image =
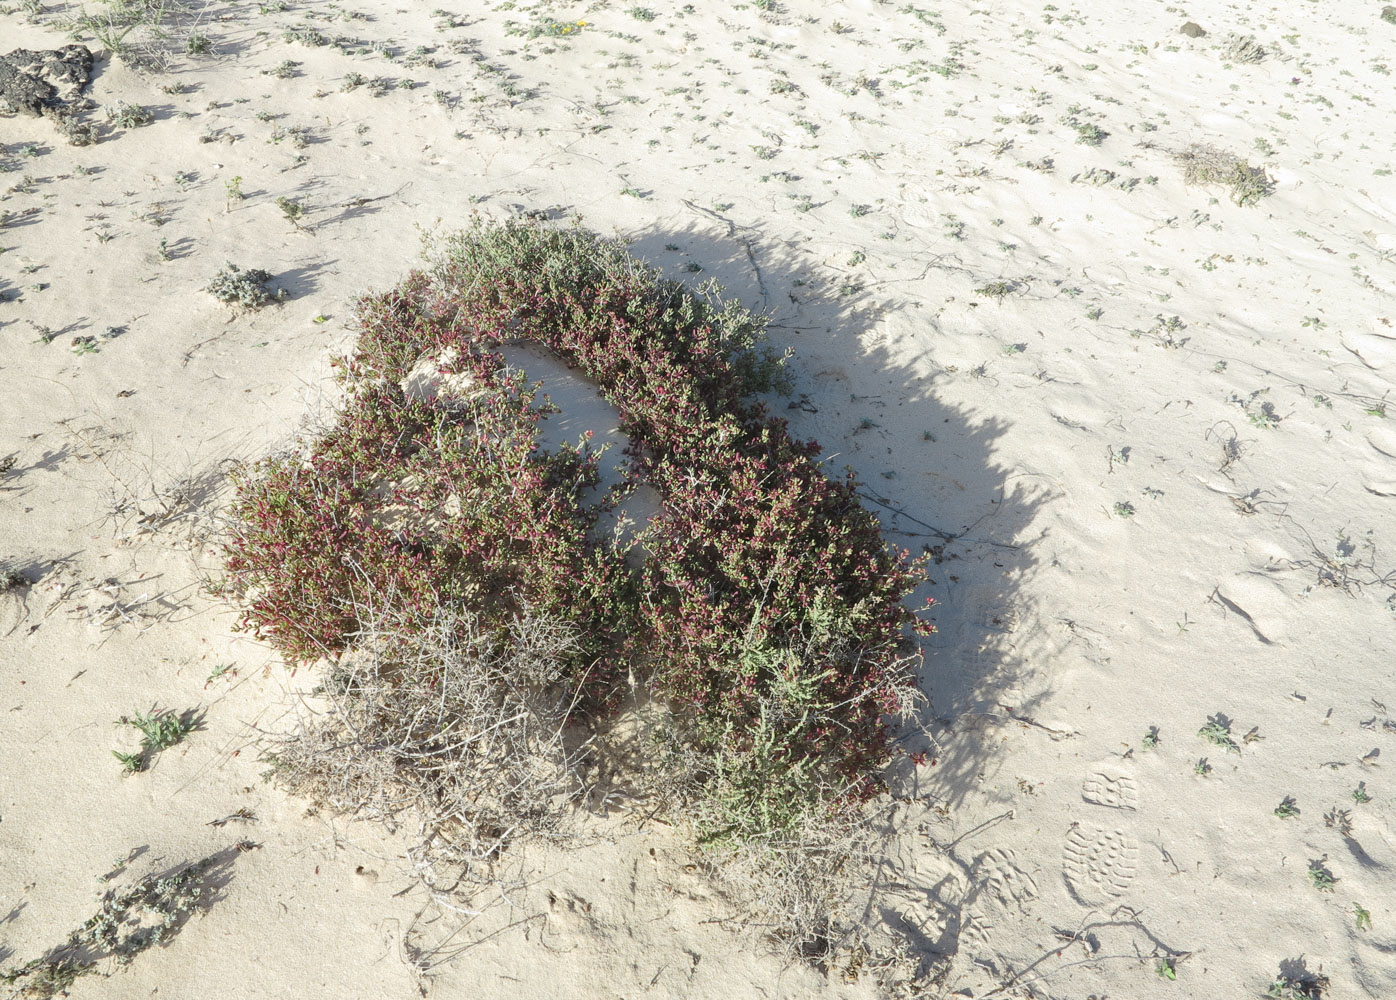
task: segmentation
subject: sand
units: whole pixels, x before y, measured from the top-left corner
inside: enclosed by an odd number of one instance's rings
[[[930,551],[939,633],[925,644],[936,761],[899,778],[895,837],[871,932],[904,943],[930,997],[1261,996],[1279,979],[1328,982],[1332,997],[1396,995],[1396,794],[1386,774],[1396,753],[1396,411],[1387,413],[1396,367],[1396,89],[1391,78],[1396,29],[1374,4],[1243,3],[1195,9],[1129,0],[1097,8],[1002,2],[937,8],[883,3],[469,5],[453,12],[360,0],[350,5],[203,4],[209,52],[185,54],[186,20],[164,73],[99,55],[88,89],[102,141],[70,147],[49,117],[0,116],[0,340],[0,549],[32,582],[0,597],[0,967],[29,960],[62,941],[110,884],[224,851],[215,897],[164,946],[74,985],[72,996],[391,997],[410,995],[573,998],[878,996],[875,975],[788,962],[732,917],[674,832],[618,811],[582,820],[574,847],[522,846],[512,861],[521,883],[458,915],[429,907],[404,854],[405,833],[318,812],[261,780],[259,735],[286,729],[312,679],[234,629],[236,613],[200,585],[216,564],[222,473],[333,413],[328,359],[351,341],[353,296],[394,283],[416,263],[420,230],[528,212],[584,221],[682,280],[714,279],[770,317],[773,342],[794,349],[795,397],[773,404],[860,478],[894,542]],[[124,776],[110,752],[136,742],[119,718],[153,707],[202,712],[202,727],[140,774]],[[1238,206],[1224,185],[1186,185],[1176,153],[1206,143],[1264,170],[1273,190]],[[226,262],[270,270],[285,302],[239,313],[202,290]],[[0,7],[0,51],[65,45],[58,5]],[[106,123],[120,101],[152,112],[144,127]]]

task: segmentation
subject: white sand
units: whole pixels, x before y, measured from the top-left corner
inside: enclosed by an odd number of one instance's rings
[[[104,60],[88,93],[152,108],[157,121],[72,149],[45,119],[0,118],[0,212],[22,213],[0,232],[0,368],[0,456],[17,460],[0,484],[0,556],[17,559],[38,583],[0,603],[0,967],[37,956],[93,911],[99,877],[136,847],[135,875],[250,840],[261,846],[232,858],[222,897],[171,942],[73,996],[398,997],[416,990],[403,940],[422,902],[397,840],[374,827],[316,814],[259,779],[257,732],[281,728],[306,682],[232,627],[235,614],[197,587],[217,553],[185,544],[187,520],[143,531],[159,489],[284,442],[308,412],[329,412],[328,357],[350,341],[352,296],[393,283],[415,264],[419,228],[559,207],[686,280],[713,277],[772,316],[774,340],[797,349],[795,428],[859,472],[899,543],[944,546],[926,592],[941,602],[925,671],[943,750],[910,784],[880,920],[940,973],[927,996],[1257,996],[1300,960],[1340,997],[1396,995],[1396,794],[1386,777],[1396,748],[1396,414],[1380,416],[1396,370],[1396,31],[1375,3],[1242,3],[1192,9],[1133,0],[1078,8],[1009,1],[932,9],[877,2],[660,7],[645,21],[616,4],[460,7],[462,26],[437,30],[428,6],[360,0],[349,7],[211,4],[204,26],[216,50],[153,76]],[[592,821],[576,852],[519,851],[534,881],[470,921],[426,926],[436,995],[551,998],[875,996],[872,982],[783,964],[754,937],[735,935],[674,835],[620,814]],[[142,774],[123,778],[109,751],[133,743],[116,718],[150,706],[207,709],[205,727]],[[1241,208],[1220,188],[1186,187],[1171,153],[1207,141],[1269,170],[1275,193]],[[272,270],[290,301],[238,317],[201,290],[225,261]],[[391,44],[396,60],[282,41],[294,25]],[[0,51],[62,45],[62,32],[0,12]],[[588,24],[563,40],[506,33],[545,16]],[[347,73],[419,82],[374,97],[369,83],[341,93]],[[1232,31],[1268,47],[1259,63],[1224,58]],[[1197,731],[1220,713],[1241,753],[1204,743]],[[299,229],[282,217],[278,196],[306,205]],[[1307,872],[1319,860],[1338,881],[1319,892]],[[438,66],[405,64],[416,45],[433,47]],[[1351,810],[1349,837],[1324,819],[1332,808]],[[1076,141],[1090,123],[1109,133],[1098,147]],[[207,825],[246,806],[257,822]],[[290,58],[295,77],[262,75]],[[1299,815],[1272,812],[1289,795]]]

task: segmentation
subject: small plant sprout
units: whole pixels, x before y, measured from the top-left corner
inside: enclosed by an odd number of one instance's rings
[[[1231,736],[1229,723],[1223,720],[1221,715],[1209,717],[1207,723],[1199,730],[1198,735],[1207,742],[1225,748],[1228,752],[1240,753],[1240,747]]]
[[[1213,769],[1206,757],[1201,757],[1195,764],[1193,769],[1195,774],[1201,777],[1205,777],[1209,775]]]
[[[136,712],[133,717],[123,717],[117,723],[131,726],[142,734],[140,750],[131,754],[113,750],[113,755],[121,762],[125,773],[134,773],[146,770],[155,755],[179,743],[199,726],[199,720],[191,710],[178,715],[170,710],[162,711],[153,709],[147,713]]]
[[[1370,930],[1372,925],[1370,912],[1358,903],[1353,903],[1355,923],[1357,931]]]
[[[1322,892],[1332,892],[1338,880],[1326,866],[1327,856],[1309,862],[1307,871],[1311,884],[1318,890]]]
[[[153,114],[143,107],[122,101],[107,111],[107,118],[114,124],[124,128],[135,128],[150,125],[154,120]]]
[[[217,680],[226,676],[237,677],[237,671],[235,665],[231,663],[217,663],[211,671],[206,682],[205,687]]]
[[[1359,804],[1364,804],[1371,801],[1371,796],[1366,789],[1365,782],[1360,782],[1352,792],[1352,797],[1355,802]]]
[[[227,203],[225,211],[230,213],[231,209],[231,204],[235,201],[241,201],[245,199],[245,195],[241,188],[242,177],[238,175],[225,182],[225,192]]]
[[[1351,811],[1346,809],[1340,809],[1335,806],[1324,815],[1325,825],[1330,828],[1336,828],[1343,837],[1351,837],[1353,828]]]
[[[1291,796],[1285,796],[1279,804],[1273,811],[1276,816],[1282,819],[1286,819],[1301,815],[1295,799]]]
[[[302,229],[300,221],[306,210],[303,204],[290,197],[281,196],[276,199],[276,204],[281,210],[285,218],[298,229]]]
[[[1155,970],[1157,975],[1161,978],[1171,981],[1175,981],[1177,977],[1176,967],[1173,958],[1165,956],[1161,958],[1157,961]]]
[[[1159,726],[1150,726],[1144,735],[1141,742],[1144,749],[1155,749],[1160,743]]]
[[[7,560],[0,560],[0,593],[6,593],[29,587],[31,583],[27,576],[14,564]],[[12,460],[7,460],[13,464]]]
[[[1117,501],[1113,507],[1114,514],[1122,518],[1128,518],[1133,516],[1137,512],[1132,503],[1125,501]]]
[[[1305,972],[1297,976],[1282,971],[1273,980],[1264,996],[1273,1000],[1321,1000],[1329,985],[1327,976]]]
[[[973,290],[974,294],[984,297],[992,298],[1001,303],[1004,298],[1015,290],[1017,284],[1011,281],[997,280],[985,284]]]

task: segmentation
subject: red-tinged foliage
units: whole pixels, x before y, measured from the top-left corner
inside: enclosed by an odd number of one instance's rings
[[[413,272],[398,288],[359,301],[359,342],[339,365],[350,399],[336,429],[309,444],[308,455],[273,458],[240,473],[236,532],[228,547],[230,581],[247,601],[243,622],[298,660],[339,651],[355,639],[358,609],[383,601],[425,620],[432,607],[460,602],[505,620],[525,604],[578,624],[587,637],[572,669],[592,711],[615,705],[620,678],[637,677],[686,720],[682,731],[701,753],[764,755],[773,775],[750,794],[848,798],[876,793],[893,749],[888,721],[915,688],[907,632],[930,630],[902,602],[923,578],[922,564],[886,546],[877,518],[859,503],[853,478],[829,478],[818,464],[818,444],[798,441],[752,397],[778,383],[780,360],[760,351],[761,320],[705,287],[697,295],[635,261],[619,246],[587,232],[512,223],[477,227],[437,243],[430,272]],[[641,535],[644,562],[636,569],[594,533],[596,510],[582,506],[581,490],[595,481],[595,456],[567,449],[544,454],[536,443],[538,412],[528,387],[503,375],[495,346],[508,340],[541,343],[590,378],[620,413],[635,477],[658,490],[663,511]],[[473,381],[469,399],[413,399],[401,387],[424,356]],[[389,525],[388,509],[412,514]],[[791,791],[792,774],[810,787]]]

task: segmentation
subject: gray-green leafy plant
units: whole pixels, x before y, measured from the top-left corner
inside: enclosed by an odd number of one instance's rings
[[[1224,748],[1230,752],[1240,753],[1240,747],[1231,736],[1230,725],[1218,716],[1212,716],[1204,726],[1199,729],[1198,735],[1207,742]]]
[[[1326,857],[1309,861],[1307,872],[1311,883],[1317,890],[1324,892],[1331,892],[1338,880],[1326,866]]]
[[[145,126],[151,124],[154,120],[153,114],[143,107],[120,100],[114,107],[107,109],[107,117],[112,123],[124,128],[133,128]]]
[[[211,903],[215,896],[207,891],[212,871],[225,862],[223,854],[216,854],[161,874],[151,873],[123,891],[110,890],[103,895],[98,911],[70,933],[66,941],[29,962],[0,971],[0,983],[11,988],[9,996],[26,1000],[46,1000],[58,996],[66,996],[75,982],[84,976],[99,974],[100,962],[109,957],[122,968],[147,949],[170,941],[197,907]],[[124,858],[117,866],[118,872],[126,865]]]
[[[269,272],[259,268],[243,269],[229,261],[217,274],[207,287],[208,291],[221,302],[247,309],[257,309],[276,301],[280,301],[288,296],[283,288],[273,293],[265,285],[274,276]]]
[[[133,752],[112,751],[114,756],[121,762],[125,773],[134,773],[146,770],[155,755],[178,744],[188,735],[199,727],[199,718],[190,710],[179,714],[169,710],[161,711],[153,709],[147,713],[138,712],[130,717],[124,717],[117,723],[131,726],[141,733],[142,737],[139,751]]]

